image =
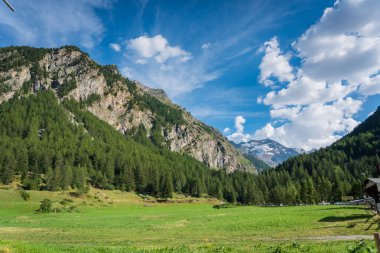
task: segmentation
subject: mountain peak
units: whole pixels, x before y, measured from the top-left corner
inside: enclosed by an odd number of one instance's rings
[[[263,161],[269,165],[273,167],[277,165],[291,157],[295,156],[300,154],[295,149],[286,147],[279,143],[268,138],[267,139],[255,140],[250,140],[246,142],[242,142],[236,145],[244,154],[248,155],[253,156]]]

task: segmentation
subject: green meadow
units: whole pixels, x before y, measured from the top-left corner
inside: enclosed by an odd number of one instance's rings
[[[0,194],[0,252],[153,252],[281,252],[372,252],[364,248],[374,246],[370,236],[379,228],[378,217],[364,207],[348,206],[308,206],[286,207],[260,207],[244,206],[216,209],[212,207],[219,202],[213,199],[196,199],[178,196],[170,203],[156,203],[154,199],[144,199],[133,193],[92,189],[86,196],[74,197],[67,192],[48,192],[28,191],[31,200],[25,202],[20,196],[20,192],[13,189],[1,189]],[[70,200],[69,204],[76,207],[73,212],[64,210],[46,214],[36,212],[42,199],[51,198],[54,207],[66,209],[60,202],[65,199]]]

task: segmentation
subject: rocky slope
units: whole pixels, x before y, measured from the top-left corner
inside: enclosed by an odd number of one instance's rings
[[[138,129],[144,129],[147,136],[155,140],[162,140],[161,145],[165,145],[172,151],[186,153],[213,168],[222,168],[229,172],[238,170],[256,172],[254,166],[221,134],[215,129],[206,125],[194,118],[182,108],[172,103],[163,90],[152,89],[142,84],[123,78],[115,66],[100,66],[77,48],[70,46],[57,49],[38,49],[26,47],[10,47],[0,49],[0,103],[7,100],[16,95],[18,96],[32,94],[44,89],[53,89],[59,99],[74,99],[78,101],[89,111],[99,118],[105,121],[126,135],[134,135]]]
[[[300,154],[294,149],[285,147],[279,143],[274,141],[270,139],[266,139],[262,140],[251,140],[247,142],[243,142],[235,145],[240,149],[243,153],[248,155],[253,156],[263,161],[269,165],[273,167],[281,163],[289,158]]]

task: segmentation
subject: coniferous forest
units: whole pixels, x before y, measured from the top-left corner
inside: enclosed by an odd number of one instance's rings
[[[101,188],[134,191],[166,198],[172,196],[173,192],[194,196],[212,196],[232,202],[239,202],[243,204],[281,204],[316,203],[320,201],[340,201],[343,196],[361,197],[362,193],[362,181],[369,176],[376,176],[378,163],[376,151],[380,149],[379,129],[380,109],[349,135],[325,149],[292,158],[275,168],[264,171],[257,176],[243,172],[228,174],[223,171],[212,170],[189,156],[171,152],[164,147],[155,145],[147,136],[144,127],[140,126],[133,134],[125,136],[83,109],[81,104],[72,100],[65,100],[60,104],[52,91],[42,91],[35,95],[16,97],[0,106],[0,170],[2,183],[7,184],[13,181],[16,175],[20,175],[22,186],[26,189],[55,190],[72,188],[83,189],[90,185]]]
[[[234,186],[234,180],[224,172],[212,170],[189,156],[171,152],[165,148],[156,146],[146,136],[146,131],[142,125],[136,130],[133,137],[123,135],[106,123],[98,119],[90,113],[83,110],[78,102],[66,100],[59,104],[53,92],[49,91],[42,91],[35,95],[30,95],[26,97],[14,98],[0,106],[0,170],[2,183],[7,184],[13,181],[16,175],[20,175],[23,187],[27,189],[56,190],[72,188],[83,189],[88,183],[93,186],[108,189],[118,189],[150,194],[161,197],[171,197],[174,191],[194,196],[200,196],[205,194],[235,202],[237,197],[237,190]],[[250,177],[246,177],[247,184]]]

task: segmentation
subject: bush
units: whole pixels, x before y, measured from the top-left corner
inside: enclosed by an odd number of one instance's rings
[[[73,203],[73,200],[71,199],[65,199],[67,198],[64,199],[61,201],[60,202],[61,205],[64,206],[68,205],[69,203]]]
[[[44,213],[50,213],[52,210],[52,203],[50,199],[45,199],[41,201],[39,210],[37,211]]]
[[[217,209],[228,208],[233,208],[237,206],[234,205],[229,203],[225,203],[225,204],[214,205],[213,208]]]
[[[115,190],[115,189],[114,185],[110,184],[107,184],[104,188],[107,190]]]
[[[75,212],[73,213],[78,212],[78,207],[74,205],[71,205],[68,209],[69,212]]]
[[[23,190],[21,190],[20,193],[21,198],[25,201],[28,201],[30,199],[30,195],[27,191]]]
[[[86,186],[79,188],[74,192],[70,192],[70,194],[69,192],[70,196],[77,198],[81,197],[85,195],[89,192],[90,188],[90,187],[86,185]]]
[[[55,208],[52,208],[50,212],[54,213],[58,213],[62,212],[62,208],[57,207],[53,207]]]

